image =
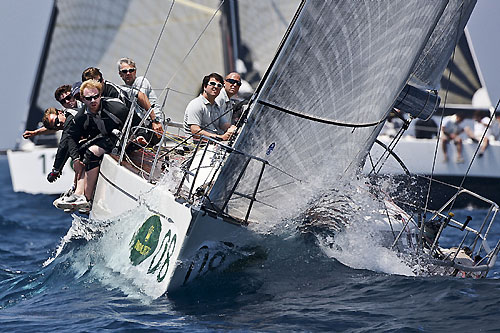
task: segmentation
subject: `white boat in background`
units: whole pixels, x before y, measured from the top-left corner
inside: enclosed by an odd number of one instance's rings
[[[56,182],[50,184],[47,180],[47,175],[52,169],[53,162],[55,157],[60,136],[54,134],[37,136],[27,139],[19,138],[15,149],[11,150],[7,150],[7,155],[13,190],[16,192],[24,192],[32,194],[60,194],[70,189],[73,183],[74,176],[74,172],[68,162],[64,167],[60,176]],[[51,93],[44,98],[40,96],[41,83],[43,79],[45,69],[47,65],[47,53],[50,47],[52,40],[52,34],[57,14],[56,6],[54,4],[50,19],[32,91],[30,103],[24,126],[25,130],[34,130],[42,126],[41,121],[45,109],[51,106],[55,106],[56,102],[53,97],[55,89],[61,84],[55,86]],[[64,82],[71,84],[76,80]]]
[[[125,154],[126,136],[121,150],[104,157],[90,215],[90,219],[112,221],[111,230],[101,238],[117,237],[124,242],[107,252],[106,264],[145,294],[155,298],[180,287],[209,271],[224,267],[233,261],[231,251],[259,245],[259,238],[284,217],[294,217],[300,209],[340,183],[355,180],[391,107],[410,77],[431,82],[437,71],[441,74],[446,63],[422,66],[428,60],[452,53],[457,32],[462,30],[476,1],[425,1],[409,0],[394,2],[302,1],[270,65],[252,98],[235,141],[227,145],[206,138],[208,144],[194,146],[170,133],[170,123],[164,122],[165,134],[155,152],[143,151]],[[403,243],[443,269],[436,274],[485,276],[494,264],[500,248],[500,242],[488,244],[488,234],[499,207],[490,201],[490,214],[482,221],[458,221],[448,214],[452,200],[429,218],[416,220],[386,200],[381,191],[374,189],[382,198],[379,203],[387,213],[394,248]],[[449,229],[460,230],[466,234],[456,248],[444,249],[438,243],[439,237]],[[184,60],[177,62],[172,57],[167,64],[186,72]],[[165,101],[163,110],[175,120],[175,110]],[[140,26],[150,16],[137,16],[135,24]],[[167,19],[177,22],[175,7]],[[167,90],[179,80],[185,82],[185,78],[168,81]],[[141,217],[127,218],[129,212],[137,212]],[[198,72],[198,79],[209,72]],[[227,1],[228,6],[235,5],[236,1]]]
[[[74,178],[74,172],[69,163],[66,164],[61,175],[56,182],[51,184],[47,180],[47,175],[52,169],[53,162],[58,148],[46,148],[38,146],[31,151],[25,150],[7,150],[7,154],[13,190],[16,192],[24,192],[32,194],[59,194],[65,192],[72,186]]]

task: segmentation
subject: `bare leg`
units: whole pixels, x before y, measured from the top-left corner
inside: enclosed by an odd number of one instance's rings
[[[85,188],[85,172],[81,174],[80,178],[76,180],[76,185],[75,194],[82,195],[84,194]]]
[[[456,159],[457,163],[461,163],[463,162],[462,151],[462,141],[460,137],[456,137],[454,141],[457,149],[457,157]]]
[[[484,153],[489,144],[489,139],[485,136],[483,140],[483,142],[479,151],[479,158],[480,156],[481,158]]]
[[[99,171],[99,167],[95,167],[95,168],[85,172],[85,195],[88,201],[92,198],[95,187],[97,182]],[[103,155],[106,151],[102,148],[94,145],[89,148],[89,149],[94,155],[98,157]]]
[[[445,135],[442,139],[441,144],[442,142],[443,159],[444,162],[446,162],[448,161],[447,150],[448,139]]]
[[[88,201],[92,198],[98,177],[99,171],[99,167],[95,167],[85,173],[85,195]]]

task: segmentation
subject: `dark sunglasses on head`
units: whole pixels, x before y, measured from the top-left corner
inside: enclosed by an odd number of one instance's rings
[[[136,68],[132,68],[128,69],[122,69],[121,68],[120,73],[124,74],[131,73],[135,72]]]
[[[240,81],[233,79],[226,79],[225,81],[231,84],[238,84],[236,85],[241,86],[241,81]]]
[[[210,84],[208,85],[214,86],[218,88],[222,88],[223,86],[222,84],[217,82],[211,81],[207,83]]]
[[[65,97],[59,100],[60,103],[69,102],[72,98],[73,100],[73,96],[71,93],[69,94]]]
[[[97,95],[89,96],[83,96],[85,100],[86,100],[90,102],[94,100],[97,100],[100,96],[98,93]]]

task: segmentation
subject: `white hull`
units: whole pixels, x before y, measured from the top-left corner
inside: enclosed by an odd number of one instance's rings
[[[16,151],[8,150],[7,154],[13,189],[16,192],[24,192],[32,194],[59,194],[64,192],[72,186],[74,177],[74,173],[70,166],[70,163],[66,163],[61,176],[54,183],[49,183],[46,178],[48,173],[51,171],[57,148],[37,148],[31,151]]]
[[[412,137],[403,137],[398,143],[394,151],[400,158],[408,169],[413,174],[430,175],[432,170],[432,164],[434,156],[436,141],[435,139],[416,139]],[[452,144],[448,144],[448,161],[444,163],[441,144],[439,144],[434,171],[435,176],[463,177],[466,173],[472,158],[478,145],[469,140],[464,140],[463,145],[463,153],[464,163],[456,163],[456,147]],[[500,142],[496,141],[491,141],[482,158],[476,158],[470,169],[468,176],[490,178],[500,180]],[[403,170],[391,156],[382,169],[380,173],[389,174],[402,174]],[[379,156],[383,149],[380,145],[374,144],[372,151],[372,156]],[[382,136],[377,138],[386,145],[389,145],[391,141],[388,137]],[[368,159],[365,165],[365,172],[370,170],[370,163]]]
[[[124,275],[145,293],[154,298],[161,296],[166,292],[180,287],[195,278],[230,261],[226,254],[217,249],[221,246],[243,246],[253,244],[257,234],[243,226],[222,220],[199,211],[188,204],[178,201],[171,192],[165,189],[154,193],[154,204],[140,204],[148,210],[146,219],[134,222],[135,227],[125,231],[123,243],[129,258],[121,258],[117,261],[110,263],[112,269]],[[143,179],[120,165],[111,157],[106,155],[101,166],[99,178],[95,193],[91,217],[102,220],[114,218],[138,206],[142,194],[155,189]]]

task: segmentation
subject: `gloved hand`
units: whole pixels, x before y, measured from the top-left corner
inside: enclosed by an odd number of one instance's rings
[[[53,182],[59,178],[61,174],[58,170],[53,169],[53,170],[48,174],[47,179],[51,184]]]

